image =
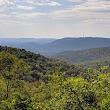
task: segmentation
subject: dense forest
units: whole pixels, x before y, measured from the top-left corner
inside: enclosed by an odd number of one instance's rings
[[[14,55],[20,59],[21,59],[26,62],[29,66],[31,66],[32,75],[31,76],[29,79],[31,81],[35,80],[39,80],[39,79],[42,75],[48,73],[46,72],[53,73],[57,70],[57,68],[61,67],[60,66],[62,67],[61,71],[64,72],[68,73],[66,74],[70,76],[75,76],[79,75],[82,70],[83,72],[83,69],[78,66],[73,65],[69,65],[65,62],[60,61],[52,59],[47,58],[39,54],[37,54],[27,51],[23,49],[22,49],[7,47],[0,46],[0,52],[7,52]]]
[[[52,56],[49,57],[52,58],[67,62],[71,64],[77,64],[84,67],[91,67],[95,68],[97,64],[100,64],[102,66],[106,66],[104,65],[109,66],[110,64],[110,47],[104,47],[100,48],[95,48],[83,50],[77,51],[68,51],[55,54]]]
[[[98,67],[97,65],[97,69],[87,68],[88,69],[83,69],[74,65],[69,65],[64,62],[56,61],[58,60],[49,59],[45,57],[38,54],[36,54],[20,49],[5,47],[0,47],[0,110],[109,110],[110,108],[110,71],[108,66]],[[38,75],[40,74],[39,78],[34,79],[34,75]]]

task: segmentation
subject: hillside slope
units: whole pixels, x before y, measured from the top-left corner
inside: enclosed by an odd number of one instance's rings
[[[62,60],[72,64],[74,64],[72,63],[86,66],[91,66],[97,63],[101,63],[103,65],[110,65],[110,47],[104,47],[102,48],[97,48],[89,49],[78,51],[70,51],[54,54],[56,55],[51,56],[52,58]]]
[[[16,56],[21,59],[22,59],[29,64],[32,68],[32,79],[30,80],[38,80],[42,75],[48,73],[46,72],[51,73],[53,73],[59,70],[59,68],[62,68],[60,69],[62,72],[66,72],[68,74],[66,75],[76,76],[82,71],[81,68],[78,67],[74,65],[68,65],[67,63],[56,60],[50,59],[43,56],[39,54],[31,53],[33,52],[26,51],[23,49],[19,49],[15,48],[7,47],[0,46],[0,52],[3,52],[4,51],[12,54]]]
[[[5,51],[6,52],[0,52],[0,104],[0,110],[110,110],[110,98],[109,100],[110,92],[110,69],[106,66],[96,69],[89,68],[81,73],[79,76],[75,77],[67,77],[65,73],[60,71],[59,70],[52,74],[49,74],[43,75],[42,79],[38,81],[34,81],[30,82],[26,79],[29,78],[31,74],[31,69],[29,65],[27,63],[13,55]],[[12,49],[10,48],[4,48],[7,50]],[[15,53],[15,52],[12,48],[13,52],[12,50],[11,52]],[[23,53],[19,49],[18,52]],[[35,59],[35,56],[32,58]],[[22,56],[25,57],[26,60],[26,56]]]

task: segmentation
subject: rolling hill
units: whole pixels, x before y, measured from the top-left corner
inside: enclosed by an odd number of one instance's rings
[[[51,56],[52,58],[57,59],[68,62],[68,63],[72,64],[76,64],[86,66],[94,66],[94,64],[97,65],[95,64],[100,63],[102,65],[110,65],[110,47],[104,47],[102,48],[95,48],[83,50],[77,51],[70,51],[54,54],[56,55]]]
[[[74,51],[87,49],[94,48],[105,47],[110,46],[110,38],[96,38],[89,37],[85,38],[69,38],[55,39],[57,40],[53,39],[7,39],[6,42],[3,38],[2,41],[0,38],[0,45],[5,46],[10,46],[18,48],[25,49],[28,51],[34,52],[35,53],[39,53],[43,55],[47,56],[57,53],[67,51]]]
[[[30,81],[37,80],[39,80],[40,79],[42,75],[46,74],[47,72],[49,73],[53,73],[59,70],[60,67],[60,71],[68,73],[67,74],[67,76],[75,76],[79,75],[82,70],[80,67],[73,65],[68,65],[67,63],[60,61],[47,58],[39,54],[37,54],[27,51],[23,49],[22,49],[7,47],[0,46],[0,52],[7,52],[14,55],[23,60],[26,62],[27,62],[27,64],[31,66],[32,70],[31,69],[32,73],[31,78],[29,78]]]

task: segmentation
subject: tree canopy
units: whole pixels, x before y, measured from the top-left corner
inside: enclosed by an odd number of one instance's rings
[[[82,70],[78,76],[73,76],[69,77],[67,76],[67,72],[62,72],[62,65],[60,65],[58,69],[54,72],[52,73],[48,72],[41,76],[40,80],[30,81],[28,80],[31,78],[32,70],[30,66],[24,61],[16,57],[16,56],[6,52],[0,52],[0,110],[109,110],[110,108],[110,74],[109,67],[105,66],[97,69],[88,68],[87,70],[83,71]]]

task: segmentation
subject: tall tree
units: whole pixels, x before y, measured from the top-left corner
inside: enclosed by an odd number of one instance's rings
[[[20,60],[15,56],[5,52],[1,52],[0,55],[0,75],[1,77],[4,81],[6,85],[6,93],[5,98],[7,99],[9,98],[9,94],[12,87],[13,88],[15,84],[15,81],[20,80],[26,80],[26,76],[27,77],[31,74],[30,69],[30,68],[24,61]]]

